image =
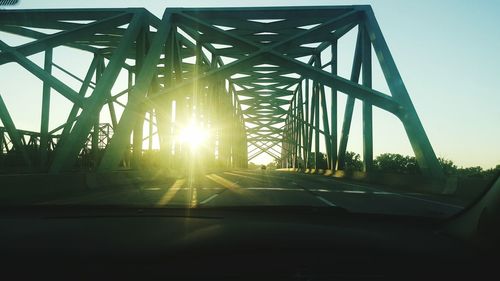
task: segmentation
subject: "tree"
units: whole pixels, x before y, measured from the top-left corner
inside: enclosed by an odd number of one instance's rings
[[[489,169],[485,170],[482,172],[483,176],[490,178],[492,178],[500,176],[500,165],[496,165],[496,167],[494,168]]]
[[[485,177],[492,178],[500,175],[500,165],[498,165],[494,168],[493,168],[486,170],[483,171],[482,174]]]
[[[327,159],[326,155],[320,152],[318,152],[319,158],[318,169],[327,169],[328,165],[327,164]],[[311,152],[308,156],[308,167],[306,168],[315,168],[315,164],[316,152]]]
[[[346,151],[345,158],[345,170],[350,171],[362,171],[363,169],[363,163],[359,154],[352,152]]]
[[[476,167],[459,168],[458,170],[458,174],[461,176],[470,177],[483,177],[483,171],[482,167],[478,166],[474,166]]]
[[[453,175],[457,174],[457,170],[458,170],[457,166],[452,162],[454,161],[449,160],[439,157],[438,160],[443,170],[443,172],[446,176]]]
[[[388,153],[384,153],[376,157],[373,164],[376,171],[387,173],[412,174],[421,174],[415,157],[408,156],[404,156],[399,154]]]
[[[268,169],[273,170],[274,170],[281,167],[281,159],[274,159],[273,161],[268,163],[266,166]],[[260,168],[262,165],[259,166],[259,167]]]

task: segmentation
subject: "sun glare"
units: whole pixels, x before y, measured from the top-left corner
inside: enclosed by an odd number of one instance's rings
[[[196,124],[192,123],[189,126],[181,129],[179,135],[179,141],[182,143],[187,144],[193,149],[195,149],[201,146],[207,140],[208,136],[208,132],[204,128],[198,127]]]

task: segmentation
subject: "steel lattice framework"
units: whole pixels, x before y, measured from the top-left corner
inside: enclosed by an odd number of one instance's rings
[[[228,8],[167,8],[161,20],[143,9],[18,10],[0,11],[0,30],[36,40],[13,48],[0,40],[0,66],[9,62],[16,62],[44,82],[41,127],[39,135],[39,165],[54,173],[62,171],[73,165],[87,145],[97,152],[99,144],[99,114],[106,106],[110,113],[113,133],[95,164],[97,170],[116,170],[129,150],[132,154],[131,166],[140,162],[145,141],[152,150],[152,138],[157,137],[167,166],[173,163],[170,159],[184,149],[175,140],[176,131],[190,119],[213,131],[206,152],[207,161],[216,161],[224,167],[245,167],[248,161],[264,152],[281,161],[284,167],[299,168],[314,155],[312,166],[318,167],[321,137],[325,143],[329,169],[343,169],[355,99],[362,100],[363,140],[363,161],[365,171],[370,171],[373,159],[373,141],[372,110],[374,106],[393,114],[401,119],[423,174],[435,178],[442,178],[442,171],[413,105],[370,6],[322,6],[316,7]],[[52,68],[65,69],[52,61],[52,51],[59,46],[65,46],[93,53],[93,59],[84,77],[75,77],[80,83],[80,89],[73,89],[51,74]],[[358,32],[350,79],[337,75],[338,59],[337,44],[339,39],[354,28]],[[66,123],[49,131],[48,124],[51,89],[74,104]],[[15,150],[24,151],[21,135],[12,121],[2,101],[0,109],[3,124]],[[379,63],[391,93],[382,93],[372,88],[372,60]],[[337,132],[337,92],[348,95],[341,132]],[[122,70],[129,72],[128,84],[120,93],[111,93]],[[41,51],[45,53],[45,63],[42,68],[26,58]],[[34,27],[58,30],[51,34],[31,29]],[[323,61],[321,54],[330,50],[329,61]],[[115,112],[116,105],[125,108],[120,117]],[[127,96],[126,104],[118,100],[122,96]],[[26,162],[35,161],[26,155]],[[376,61],[372,57],[372,48],[376,55]]]

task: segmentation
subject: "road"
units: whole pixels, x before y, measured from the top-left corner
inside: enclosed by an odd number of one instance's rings
[[[162,184],[144,184],[136,187],[93,192],[47,201],[37,202],[42,205],[77,204],[106,205],[131,205],[165,207],[209,207],[232,206],[304,206],[327,207],[338,206],[353,212],[446,217],[461,210],[462,206],[437,199],[425,194],[391,192],[380,186],[348,182],[329,177],[276,171],[244,170],[237,170],[196,176],[178,179]]]

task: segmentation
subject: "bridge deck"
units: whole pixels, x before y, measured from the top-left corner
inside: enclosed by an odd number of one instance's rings
[[[174,179],[161,184],[140,184],[134,188],[130,188],[92,191],[82,194],[69,196],[55,200],[40,201],[36,204],[47,205],[86,204],[93,205],[123,205],[169,207],[214,207],[237,206],[304,206],[327,207],[338,206],[354,212],[411,215],[436,216],[447,216],[464,208],[456,203],[447,202],[419,193],[408,193],[392,192],[380,186],[341,181],[333,178],[311,175],[272,171],[237,170],[196,176],[189,178]]]

